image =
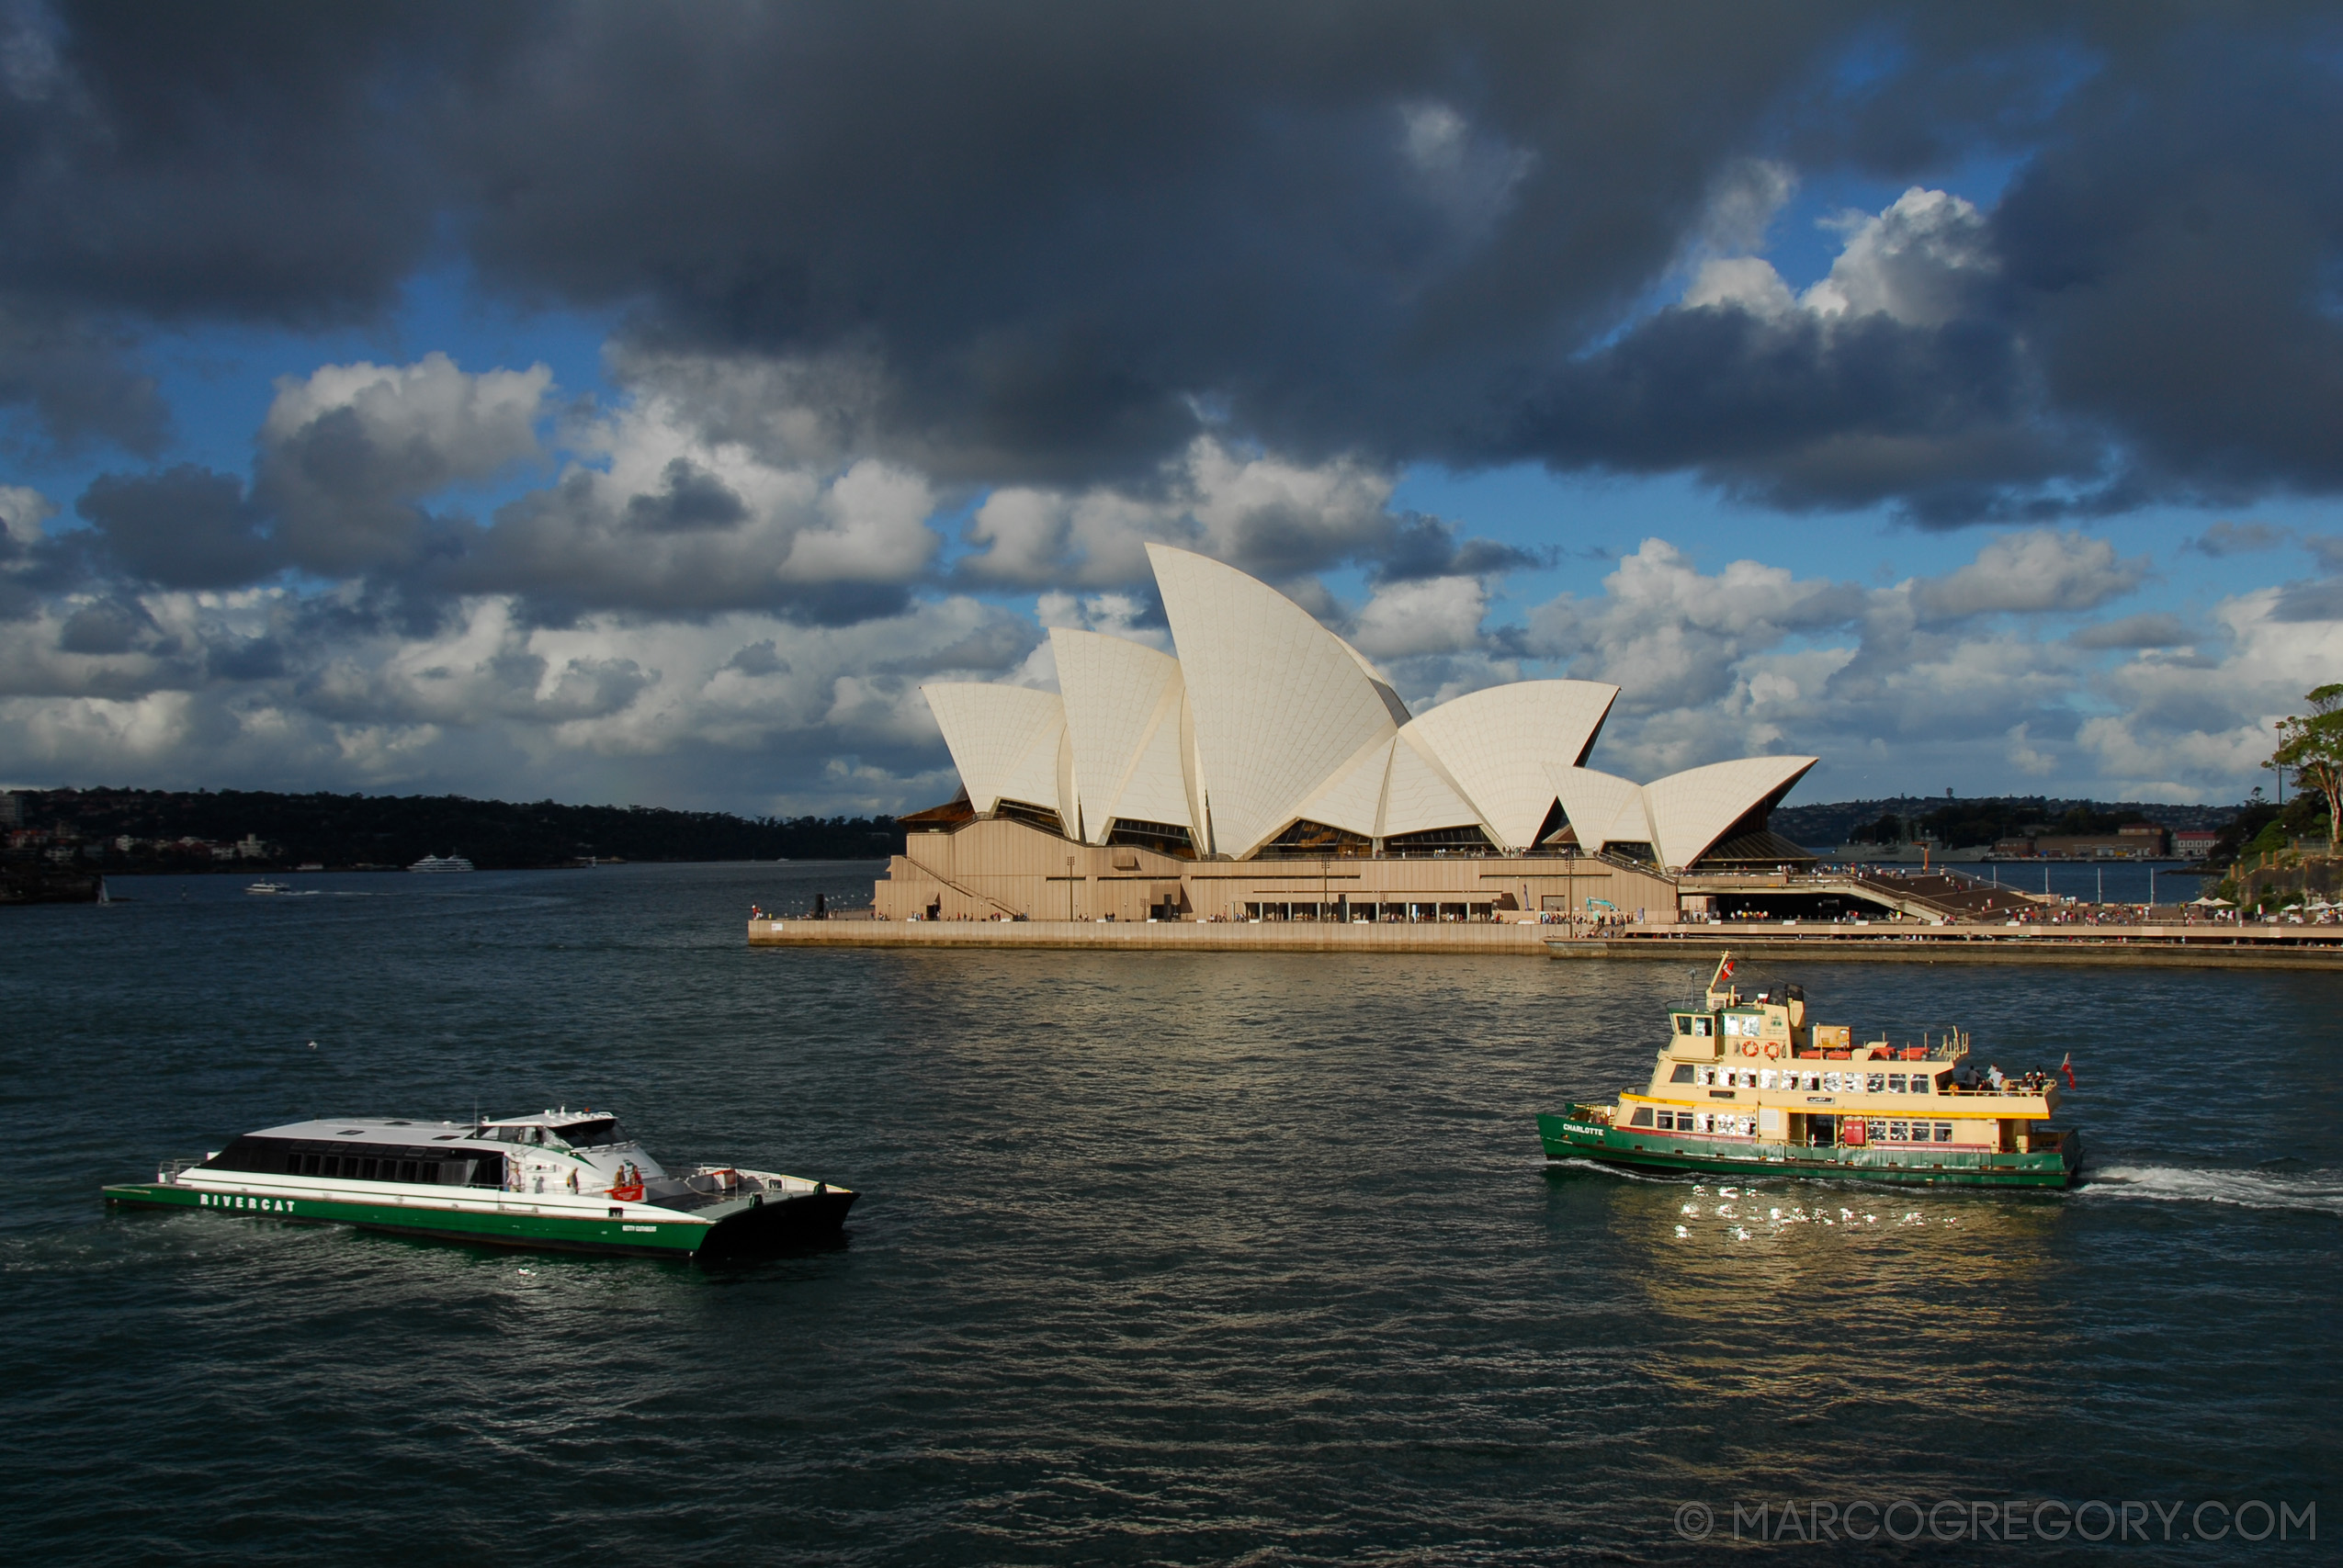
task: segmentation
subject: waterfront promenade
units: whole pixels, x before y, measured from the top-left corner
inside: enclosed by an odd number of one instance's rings
[[[1615,928],[1601,935],[1573,935],[1568,926],[1524,922],[891,921],[870,919],[756,919],[748,923],[751,946],[1081,949],[1124,951],[1508,953],[1564,959],[1674,959],[1712,956],[1723,952],[1809,962],[2005,963],[2081,965],[2343,970],[2343,927],[2274,924],[2055,925],[1936,925],[1912,920],[1861,925],[1759,921]]]

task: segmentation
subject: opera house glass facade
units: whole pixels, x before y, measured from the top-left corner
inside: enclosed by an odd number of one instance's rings
[[[910,845],[877,887],[878,914],[889,919],[1496,919],[1564,910],[1672,922],[1677,873],[1809,858],[1765,828],[1767,814],[1817,759],[1772,756],[1717,763],[1642,784],[1583,765],[1620,688],[1572,679],[1526,681],[1475,692],[1414,716],[1368,660],[1283,594],[1227,564],[1154,544],[1149,547],[1177,657],[1125,639],[1060,627],[1051,632],[1060,691],[958,682],[922,686],[963,782],[960,798],[910,818]]]

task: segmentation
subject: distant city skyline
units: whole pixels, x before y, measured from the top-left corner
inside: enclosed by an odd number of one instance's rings
[[[0,13],[6,246],[0,273],[0,784],[337,789],[800,814],[916,810],[950,794],[955,771],[918,687],[934,680],[1054,685],[1050,626],[1171,643],[1143,546],[1194,549],[1275,584],[1382,666],[1411,712],[1517,679],[1566,676],[1624,688],[1589,765],[1645,780],[1752,753],[1819,756],[1787,804],[1943,793],[2233,803],[2267,778],[2272,721],[2343,671],[2343,197],[2326,167],[2343,125],[2343,30],[2327,9],[2272,7],[2208,24],[2134,8],[1474,10],[1197,6],[1161,16],[1067,9],[537,6],[149,13],[27,3]]]

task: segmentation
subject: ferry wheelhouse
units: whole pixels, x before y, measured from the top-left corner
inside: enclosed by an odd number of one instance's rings
[[[401,1120],[331,1119],[291,1123],[238,1136],[223,1150],[159,1169],[153,1181],[111,1185],[102,1190],[109,1206],[187,1208],[527,1247],[679,1257],[704,1256],[818,1241],[836,1235],[857,1194],[822,1181],[734,1167],[704,1165],[670,1174],[607,1114],[564,1109],[472,1124]]]
[[[1548,1159],[1582,1158],[1646,1168],[1739,1175],[1836,1176],[1879,1181],[2061,1188],[2072,1181],[2081,1157],[2079,1134],[2050,1126],[2062,1097],[2050,1073],[2009,1077],[1975,1065],[1969,1034],[1955,1028],[1916,1043],[1854,1043],[1851,1026],[1808,1022],[1803,989],[1794,985],[1744,995],[1729,983],[1734,961],[1721,958],[1701,1008],[1676,1010],[1647,1087],[1624,1089],[1613,1105],[1567,1104],[1562,1113],[1539,1115],[1540,1134]]]

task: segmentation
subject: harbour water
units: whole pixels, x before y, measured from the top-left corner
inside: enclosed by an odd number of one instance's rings
[[[2066,1195],[1653,1181],[1541,1161],[1534,1111],[1642,1078],[1665,1009],[1702,977],[1667,964],[1449,957],[748,950],[746,913],[866,891],[873,866],[724,865],[438,876],[293,876],[309,897],[249,897],[229,877],[120,881],[116,905],[8,910],[0,926],[12,1155],[0,1213],[0,1376],[14,1561],[287,1562],[529,1552],[647,1563],[1523,1562],[1701,1561],[1801,1509],[1785,1561],[2320,1561],[2339,1530],[2343,1376],[2326,1335],[2343,1275],[2343,1139],[2333,1060],[2343,976],[1836,966],[1803,975],[1817,1017],[1914,1034],[1957,1021],[2005,1068],[2075,1061],[2093,1179]],[[105,1214],[96,1190],[261,1124],[334,1112],[465,1118],[562,1103],[615,1108],[662,1157],[740,1159],[862,1189],[843,1247],[731,1268],[505,1253],[209,1214]],[[1890,1506],[1865,1541],[1802,1538]]]

